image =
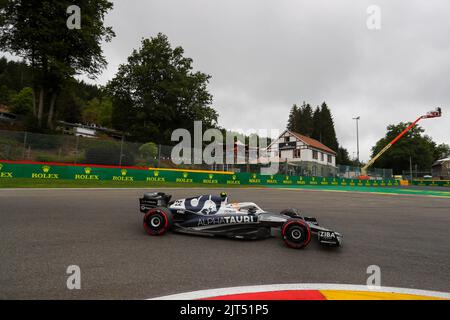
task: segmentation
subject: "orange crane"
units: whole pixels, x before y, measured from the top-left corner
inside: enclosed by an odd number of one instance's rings
[[[425,119],[440,117],[441,117],[442,113],[442,111],[440,107],[439,106],[436,110],[428,112],[428,113],[419,117],[389,143],[378,153],[363,167],[361,169],[361,174],[360,179],[370,179],[367,175],[367,169],[384,153],[389,149],[405,134],[419,122],[420,120]]]

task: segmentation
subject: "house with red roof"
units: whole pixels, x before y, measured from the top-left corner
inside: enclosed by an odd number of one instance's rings
[[[336,152],[319,141],[310,137],[302,135],[298,133],[286,130],[266,148],[271,159],[277,159],[281,163],[287,163],[292,167],[297,169],[295,170],[297,174],[316,176],[331,176],[336,174]]]

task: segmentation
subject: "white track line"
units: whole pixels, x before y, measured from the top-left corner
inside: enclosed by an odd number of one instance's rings
[[[170,295],[147,299],[148,300],[192,300],[201,299],[234,294],[251,293],[290,290],[331,290],[354,291],[373,292],[394,293],[416,295],[438,298],[450,299],[450,293],[444,292],[392,287],[381,287],[371,290],[368,286],[362,285],[336,284],[318,284],[313,283],[309,284],[279,284],[250,286],[245,286],[222,288],[194,291]]]
[[[63,190],[61,191],[78,190],[92,190],[96,191],[107,190],[151,190],[155,189],[180,190],[196,190],[215,189],[238,190],[288,190],[296,192],[300,191],[319,192],[327,192],[350,193],[389,196],[411,196],[415,197],[420,196],[438,198],[449,198],[449,196],[441,195],[433,195],[414,193],[410,194],[406,193],[392,193],[378,192],[362,191],[326,189],[293,188],[273,187],[210,187],[189,187],[185,188],[181,187],[152,187],[148,187],[116,188],[92,188],[86,187],[82,188],[60,188],[56,187],[52,188],[0,188],[0,191],[38,191],[36,190],[48,191]]]

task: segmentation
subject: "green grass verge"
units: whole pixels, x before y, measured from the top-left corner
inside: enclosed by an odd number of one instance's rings
[[[172,182],[157,182],[135,181],[134,182],[90,180],[59,180],[33,179],[18,178],[14,179],[5,179],[0,178],[0,189],[5,188],[159,188],[169,187],[178,188],[252,188],[257,187],[278,188],[303,189],[348,192],[363,192],[372,193],[395,194],[423,195],[443,197],[450,197],[450,191],[442,191],[422,189],[409,189],[398,187],[369,187],[347,186],[277,186],[271,185],[261,186],[239,185],[207,185],[199,183],[189,183],[183,184]]]
[[[172,182],[157,182],[135,181],[131,182],[117,181],[81,180],[59,180],[33,179],[20,178],[12,179],[4,179],[0,178],[0,189],[3,188],[150,188],[160,187],[189,188],[219,188],[250,187],[252,186],[228,185],[207,185],[199,183],[183,183],[183,184]]]
[[[345,192],[365,192],[369,193],[398,194],[419,195],[423,195],[443,197],[450,197],[450,191],[442,191],[426,189],[426,187],[423,189],[411,189],[399,187],[382,187],[348,186],[303,186],[299,187],[295,186],[273,186],[276,188],[285,188],[294,189],[299,188],[303,189],[320,190],[336,191]]]

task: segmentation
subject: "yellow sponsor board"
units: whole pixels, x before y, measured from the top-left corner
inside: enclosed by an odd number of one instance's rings
[[[42,172],[40,173],[32,173],[31,178],[34,179],[59,179],[59,174],[55,174],[51,173],[50,174],[51,168],[50,166],[42,166]]]
[[[233,175],[231,180],[227,180],[227,184],[234,185],[238,185],[242,184],[240,182],[240,180],[238,180],[236,175]]]
[[[112,179],[114,181],[134,181],[134,178],[130,176],[113,176]]]
[[[214,179],[204,179],[201,181],[205,184],[218,184],[218,180]]]
[[[187,177],[189,177],[189,176],[187,172],[185,172],[182,174],[182,178],[176,178],[176,182],[179,183],[193,183],[193,179]]]
[[[159,175],[159,171],[153,171],[153,176],[151,177],[147,177],[146,180],[148,182],[166,182],[165,178],[164,177],[160,177]]]
[[[93,175],[79,174],[75,174],[75,177],[74,175],[75,180],[100,180],[98,175]]]
[[[89,167],[84,168],[84,174],[75,174],[74,179],[77,180],[100,180],[99,175],[90,174],[92,173],[92,169]]]
[[[278,180],[274,179],[274,177],[272,174],[266,182],[269,184],[278,184]]]
[[[134,178],[131,176],[127,176],[128,171],[125,169],[121,169],[121,176],[113,176],[112,179],[114,181],[130,181],[128,182],[134,181]]]
[[[0,163],[0,178],[13,178],[13,172],[10,172],[2,171],[3,168],[3,164]]]
[[[283,180],[282,181],[283,184],[291,184],[293,183],[289,176],[285,176],[285,179]]]
[[[249,183],[252,184],[260,184],[261,182],[261,178],[260,180],[256,174],[252,174],[250,180],[249,178]]]

